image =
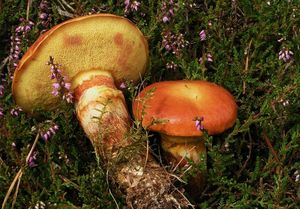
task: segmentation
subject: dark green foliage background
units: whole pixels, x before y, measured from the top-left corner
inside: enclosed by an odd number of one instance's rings
[[[295,171],[300,172],[300,64],[300,2],[296,0],[285,1],[281,0],[261,1],[263,0],[207,1],[175,1],[175,16],[167,23],[162,22],[161,0],[158,1],[142,1],[140,10],[131,12],[126,16],[141,29],[149,41],[150,55],[149,72],[145,79],[146,84],[159,81],[184,79],[195,80],[202,79],[214,82],[223,86],[233,94],[239,107],[238,118],[235,126],[221,135],[206,138],[208,154],[208,183],[203,193],[196,198],[186,194],[197,208],[300,208],[300,182],[295,181]],[[110,187],[120,207],[124,204],[123,198],[114,185],[108,185],[105,171],[99,167],[91,145],[78,124],[73,108],[64,104],[56,112],[44,112],[38,119],[24,113],[14,118],[9,112],[15,105],[11,93],[11,82],[7,74],[8,64],[0,68],[5,88],[5,95],[0,98],[0,105],[4,110],[4,116],[0,118],[0,200],[2,201],[15,175],[23,164],[37,132],[32,131],[32,127],[48,119],[55,121],[61,127],[57,134],[47,142],[40,140],[36,149],[38,152],[37,167],[26,169],[22,177],[15,208],[32,208],[41,200],[50,208],[117,208],[109,192]],[[27,1],[0,1],[0,62],[9,55],[10,45],[10,37],[19,22],[19,17],[26,17]],[[79,1],[66,1],[75,10],[65,9],[68,13],[77,16],[88,14],[93,9],[98,12],[105,12],[124,15],[124,1]],[[182,33],[189,44],[180,50],[179,54],[175,55],[165,50],[162,44],[162,31],[169,31],[175,34]],[[69,18],[58,13],[62,1],[56,0],[51,2],[51,27]],[[34,27],[22,45],[23,53],[36,40],[40,32],[38,27]],[[294,54],[292,60],[286,63],[278,59],[278,52],[284,48],[291,50]],[[38,22],[38,6],[41,1],[32,1],[28,18],[34,22]],[[129,105],[136,94],[136,89],[130,88],[125,92]],[[204,43],[200,41],[199,34],[200,30],[205,30],[208,36]],[[173,61],[178,66],[176,70],[167,69],[166,64]],[[208,62],[205,58],[208,52],[213,55],[213,62]],[[201,56],[204,62],[197,62]],[[283,101],[288,101],[288,105],[283,105]],[[7,208],[10,208],[11,196]],[[278,42],[282,37],[286,40]],[[182,189],[185,185],[178,184]]]

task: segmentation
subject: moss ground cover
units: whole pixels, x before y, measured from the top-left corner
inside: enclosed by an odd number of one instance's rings
[[[195,196],[185,184],[178,181],[174,183],[188,198],[195,208],[300,208],[300,61],[300,2],[296,0],[264,0],[201,1],[187,0],[131,1],[66,1],[62,0],[48,1],[39,1],[9,0],[0,2],[0,163],[0,201],[6,203],[4,208],[83,208],[122,208],[125,204],[123,195],[114,184],[107,179],[107,175],[88,140],[77,122],[74,107],[62,99],[61,105],[54,112],[40,112],[38,118],[24,112],[15,103],[11,92],[12,76],[18,62],[31,44],[44,32],[55,25],[70,18],[95,13],[111,13],[127,17],[139,27],[149,41],[150,57],[147,76],[135,87],[129,82],[122,85],[129,106],[141,88],[154,82],[179,79],[211,81],[223,86],[233,94],[238,105],[238,118],[234,127],[217,136],[205,138],[208,153],[207,162],[207,184],[203,192]],[[136,139],[148,137],[159,159],[160,155],[154,142],[160,139],[155,133],[147,132],[134,123],[132,134]],[[6,195],[15,177],[16,181],[9,197]],[[195,165],[195,169],[201,169],[201,165]],[[35,146],[30,155],[28,155],[33,145]],[[173,169],[165,165],[171,173]],[[173,174],[180,176],[179,170]]]

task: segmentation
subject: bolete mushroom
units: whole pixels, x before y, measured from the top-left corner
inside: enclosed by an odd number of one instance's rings
[[[210,82],[204,81],[193,81],[182,80],[178,81],[167,81],[155,83],[142,90],[133,102],[133,113],[136,119],[141,120],[142,126],[152,131],[159,132],[161,136],[161,142],[162,148],[167,157],[167,161],[174,164],[182,167],[188,163],[188,159],[198,163],[206,163],[206,153],[205,142],[202,137],[204,133],[203,128],[210,135],[219,134],[234,125],[237,115],[237,106],[233,97],[229,92],[222,87]]]
[[[150,155],[146,164],[146,152],[140,152],[132,159],[115,162],[122,148],[131,144],[131,140],[128,136],[130,125],[130,119],[123,94],[117,87],[122,82],[128,80],[137,82],[145,72],[148,59],[148,47],[147,40],[136,26],[125,18],[109,14],[100,14],[80,17],[66,21],[54,27],[40,37],[29,49],[20,61],[14,74],[13,85],[13,93],[16,103],[28,112],[33,112],[37,109],[52,110],[60,99],[51,94],[53,83],[50,79],[51,72],[46,64],[51,55],[61,66],[63,75],[67,76],[71,81],[71,87],[74,91],[76,112],[81,125],[94,147],[96,152],[107,165],[116,162],[115,170],[110,172],[111,176],[127,194],[127,204],[132,207],[160,204],[176,200],[172,193],[170,177]]]

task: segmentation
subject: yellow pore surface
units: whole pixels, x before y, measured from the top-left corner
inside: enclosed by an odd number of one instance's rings
[[[51,94],[53,81],[50,80],[50,66],[46,65],[49,60],[49,55],[53,57],[55,63],[61,64],[62,74],[71,80],[77,74],[83,71],[96,70],[104,70],[110,72],[117,83],[126,80],[131,80],[136,81],[144,74],[148,58],[148,47],[147,42],[143,35],[135,25],[123,17],[107,14],[94,15],[81,17],[69,20],[58,25],[51,29],[39,38],[29,49],[20,62],[14,74],[13,89],[13,94],[16,101],[25,111],[30,111],[36,108],[42,108],[49,109],[54,108],[58,99]]]

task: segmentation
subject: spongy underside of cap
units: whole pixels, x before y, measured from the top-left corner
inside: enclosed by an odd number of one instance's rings
[[[54,58],[55,62],[61,65],[62,74],[66,76],[71,80],[79,72],[97,69],[102,70],[110,71],[117,82],[124,80],[137,80],[144,74],[148,57],[148,48],[147,43],[144,37],[134,24],[124,18],[112,15],[93,15],[73,19],[63,23],[53,28],[37,40],[23,57],[19,64],[14,75],[13,90],[13,94],[17,104],[27,111],[31,111],[36,108],[49,109],[53,108],[58,99],[51,94],[53,81],[50,80],[50,66],[46,65],[50,55]]]

